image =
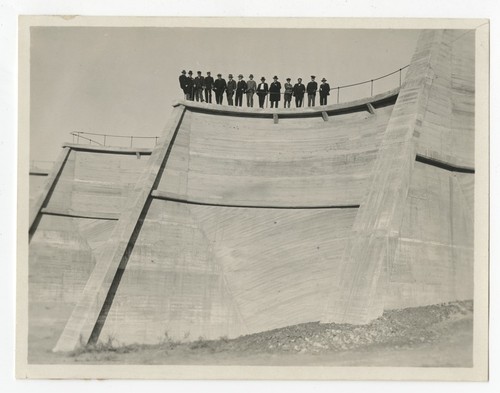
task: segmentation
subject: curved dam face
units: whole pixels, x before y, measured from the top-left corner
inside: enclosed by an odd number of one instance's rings
[[[196,107],[186,109],[167,162],[128,262],[107,317],[101,336],[111,336],[126,342],[155,342],[166,333],[172,338],[236,336],[304,322],[319,320],[322,316],[324,300],[330,292],[332,278],[340,274],[342,255],[360,203],[366,195],[367,184],[382,136],[393,108],[396,96],[391,94],[389,105],[382,107],[375,117],[365,106],[362,110],[330,116],[326,122],[319,111],[315,117],[280,119],[276,125],[271,118],[251,118],[213,112],[200,113]]]
[[[364,324],[381,315],[384,309],[411,307],[473,297],[474,92],[474,34],[436,30],[423,32],[402,88],[352,103],[302,109],[263,110],[178,102],[159,144],[149,155],[138,160],[134,152],[108,152],[93,148],[76,153],[73,149],[34,214],[30,260],[30,306],[45,289],[35,281],[58,282],[60,293],[73,293],[57,330],[56,350],[71,350],[81,344],[111,337],[122,343],[158,343],[164,337],[184,339],[231,337],[312,321]],[[61,281],[59,270],[70,264],[84,268],[75,285]],[[75,241],[62,240],[55,247],[45,228],[60,226],[62,234],[79,238]],[[44,252],[61,258],[59,267],[37,257]],[[118,157],[116,170],[105,170],[110,155]],[[46,220],[55,210],[66,227]],[[79,158],[79,171],[71,171],[71,157]],[[70,243],[75,244],[72,259],[64,258]],[[52,273],[40,279],[36,265]],[[33,310],[29,320],[38,321]],[[65,302],[53,297],[54,304]],[[96,156],[85,161],[84,155]]]

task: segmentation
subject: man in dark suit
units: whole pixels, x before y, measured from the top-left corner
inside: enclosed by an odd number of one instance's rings
[[[188,73],[188,76],[186,80],[186,86],[184,91],[186,95],[186,99],[192,101],[193,101],[194,97],[193,91],[194,85],[194,80],[192,76],[192,72],[191,69]]]
[[[298,77],[298,82],[294,85],[293,90],[293,96],[295,97],[296,107],[301,107],[303,103],[303,99],[305,92],[305,86],[306,85],[302,84],[302,79]]]
[[[230,74],[228,75],[228,79],[226,87],[226,93],[227,97],[228,105],[233,106],[233,97],[236,90],[236,82],[237,81],[233,80],[233,76],[234,75]]]
[[[323,77],[322,82],[319,88],[320,100],[320,105],[327,105],[327,98],[330,93],[330,87],[325,78],[324,79]]]
[[[201,71],[197,71],[197,75],[194,79],[194,95],[197,102],[199,101],[203,102],[204,101],[203,96],[203,92],[204,78],[201,74]]]
[[[214,87],[213,89],[215,93],[216,101],[217,104],[222,104],[223,98],[223,94],[226,89],[226,81],[223,79],[221,73],[217,74],[217,78],[214,82]]]
[[[243,75],[239,73],[238,80],[236,90],[236,100],[235,105],[238,106],[242,106],[242,98],[247,88],[247,84],[243,79]]]
[[[187,80],[186,71],[184,70],[182,70],[180,75],[179,78],[180,87],[183,91],[184,99],[190,99],[187,97],[186,90]]]
[[[205,99],[206,103],[212,103],[212,90],[214,82],[213,76],[212,78],[211,76],[211,72],[209,71],[204,79]]]
[[[317,82],[315,82],[315,77],[316,76],[312,75],[311,80],[308,84],[306,89],[308,96],[308,107],[316,105],[315,104],[315,98],[318,87]]]
[[[273,82],[271,83],[269,87],[270,103],[271,108],[275,107],[278,108],[278,105],[281,97],[280,92],[281,88],[281,84],[278,80],[278,76],[274,76],[273,78]]]
[[[268,85],[269,84],[265,83],[265,79],[263,76],[261,79],[261,83],[258,84],[257,89],[257,94],[259,98],[259,106],[260,108],[264,108],[264,105],[265,99],[268,93]]]

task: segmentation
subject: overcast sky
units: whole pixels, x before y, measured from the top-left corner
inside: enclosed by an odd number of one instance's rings
[[[301,76],[307,83],[311,74],[326,78],[332,87],[374,78],[405,66],[410,62],[418,37],[417,30],[250,29],[208,28],[52,27],[36,27],[31,29],[31,96],[30,147],[32,160],[55,160],[63,142],[72,141],[69,132],[76,131],[128,135],[155,136],[160,135],[170,113],[172,101],[183,97],[177,80],[182,69],[223,74],[227,78],[227,73],[248,75],[252,72],[258,80],[263,75],[269,82],[275,74],[283,83],[288,76],[294,81]],[[341,93],[341,100],[370,95],[369,85]],[[375,84],[375,94],[398,86],[399,79],[397,75],[385,83]]]

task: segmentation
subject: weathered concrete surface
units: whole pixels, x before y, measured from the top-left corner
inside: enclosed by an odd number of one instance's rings
[[[112,231],[125,202],[143,170],[145,164],[149,158],[147,154],[138,159],[134,151],[115,153],[108,150],[83,149],[79,146],[68,145],[64,148],[61,156],[51,175],[43,178],[45,186],[38,190],[29,190],[38,194],[39,205],[32,205],[33,219],[38,219],[31,239],[29,249],[29,327],[30,333],[52,327],[49,339],[55,344],[75,306],[96,263],[96,259]],[[107,219],[114,214],[115,220]]]
[[[357,209],[249,209],[191,205],[154,199],[128,263],[101,335],[102,339],[112,337],[123,343],[143,342],[156,343],[167,333],[170,338],[183,339],[186,333],[192,340],[202,336],[207,338],[230,337],[319,319],[321,310],[318,306],[329,292],[331,277],[338,274],[340,259]]]
[[[101,334],[101,338],[112,337],[122,342],[158,342],[166,333],[172,338],[233,336],[319,319],[322,311],[320,305],[329,294],[331,277],[339,275],[341,258],[358,208],[315,209],[322,206],[358,205],[365,197],[369,177],[383,133],[394,105],[379,107],[374,115],[366,108],[332,115],[326,123],[319,108],[301,112],[308,117],[281,118],[276,125],[272,118],[232,116],[230,111],[197,112],[198,106],[189,104],[155,194],[166,194],[176,199],[216,205],[208,206],[153,199],[147,212],[139,235],[135,242]],[[253,208],[237,208],[232,205],[245,205]]]
[[[284,118],[277,125],[270,119],[228,116],[192,112],[188,111],[183,122],[186,126],[179,134],[158,190],[168,192],[183,199],[201,200],[205,202],[265,206],[279,206],[300,205],[304,206],[358,204],[364,199],[368,188],[366,182],[369,177],[382,136],[392,111],[392,105],[377,110],[376,116],[364,111],[332,116],[328,122],[324,122],[319,111],[316,117]]]
[[[180,107],[174,110],[172,119],[167,126],[158,147],[154,150],[134,188],[121,215],[120,219],[115,226],[109,240],[106,244],[98,258],[97,262],[54,350],[67,351],[75,349],[82,343],[86,343],[90,340],[93,333],[98,337],[115,293],[135,242],[135,238],[140,233],[140,228],[148,209],[151,190],[157,185],[183,116],[185,109]]]
[[[454,166],[473,168],[473,60],[468,33],[436,30],[424,32],[401,90],[352,103],[304,109],[252,109],[179,102],[164,135],[147,162],[141,162],[143,172],[133,180],[121,160],[119,166],[102,156],[124,152],[87,151],[84,162],[71,152],[53,192],[41,208],[42,220],[49,214],[72,214],[72,228],[60,231],[77,231],[61,243],[77,243],[75,259],[80,266],[72,297],[74,307],[54,350],[71,350],[80,345],[110,336],[124,343],[156,343],[167,335],[175,339],[231,337],[314,320],[365,323],[380,315],[384,309],[423,305],[472,297],[474,173],[454,172]],[[130,171],[136,175],[140,159],[130,163]],[[124,178],[109,178],[116,171],[124,173]],[[416,154],[432,160],[416,163]],[[433,165],[432,159],[447,164],[446,168]],[[34,285],[35,293],[44,287]]]
[[[354,234],[347,245],[343,262],[343,272],[334,282],[331,296],[322,321],[363,324],[381,315],[384,308],[422,305],[472,297],[472,242],[473,234],[465,197],[452,172],[428,166],[415,168],[415,157],[417,152],[448,163],[473,166],[473,110],[470,106],[473,95],[473,62],[469,61],[474,50],[469,37],[473,32],[433,30],[422,34],[384,136],[372,176],[368,196],[361,206],[353,227]],[[464,124],[460,130],[454,130],[451,125]],[[463,55],[465,62],[454,59]]]

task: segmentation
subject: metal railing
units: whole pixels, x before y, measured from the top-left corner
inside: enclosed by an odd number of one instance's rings
[[[157,145],[159,136],[144,136],[122,135],[98,133],[94,133],[79,131],[69,132],[73,139],[73,143],[78,144],[87,144],[101,146],[111,146],[118,147],[116,146],[129,147],[153,147]],[[140,143],[141,141],[147,143]]]
[[[408,68],[409,64],[392,72],[376,78],[369,80],[352,84],[344,85],[335,87],[330,90],[337,90],[337,103],[341,102],[340,101],[340,89],[352,88],[352,87],[364,85],[366,84],[370,84],[370,96],[373,96],[374,88],[374,82],[390,77],[390,76],[398,74],[399,78],[399,88],[402,84],[402,72]]]
[[[335,86],[330,88],[330,94],[336,90],[336,103],[341,103],[341,90],[351,89],[359,86],[368,85],[369,89],[369,96],[367,91],[360,94],[356,97],[348,96],[348,100],[352,100],[374,95],[375,86],[375,82],[387,79],[394,75],[397,75],[398,82],[395,81],[392,85],[392,87],[386,88],[383,90],[387,91],[397,87],[397,86],[401,87],[403,80],[403,73],[409,66],[409,64],[407,65],[387,74],[380,76],[376,78],[363,81],[351,84]],[[307,92],[305,92],[301,107],[306,106]],[[267,92],[265,100],[265,107],[268,108],[269,94],[271,93]],[[254,107],[258,107],[258,98],[256,98],[254,103]],[[279,92],[280,95],[284,96],[285,92]],[[212,103],[216,102],[215,101],[215,97],[212,97]],[[185,94],[182,94],[183,98],[185,98]],[[307,86],[307,82],[303,84]],[[194,101],[194,93],[193,97],[192,101]],[[233,96],[233,103],[234,101],[234,94]],[[272,94],[278,94],[277,92]]]
[[[95,133],[79,131],[69,132],[73,139],[73,143],[78,144],[86,144],[99,146],[146,147],[153,147],[157,145],[159,137],[155,136],[145,136],[122,135],[99,133]],[[375,82],[387,79],[396,74],[399,80],[399,87],[401,87],[403,79],[403,71],[407,69],[409,64],[392,72],[373,79],[346,85],[341,85],[330,88],[330,94],[334,93],[336,96],[336,103],[340,103],[341,91],[354,88],[359,86],[368,85],[369,89],[369,96],[373,96],[375,89]],[[269,108],[269,97],[270,93],[268,92],[265,98],[265,107]],[[307,91],[302,100],[301,107],[306,107]],[[368,97],[368,90],[366,93],[362,92],[357,98]],[[384,92],[397,87],[396,81],[391,88],[385,88]],[[254,100],[255,107],[258,107],[258,96]],[[354,99],[351,95],[348,99],[353,100]],[[279,95],[284,95],[284,92],[280,92]],[[215,101],[215,97],[211,98]]]

